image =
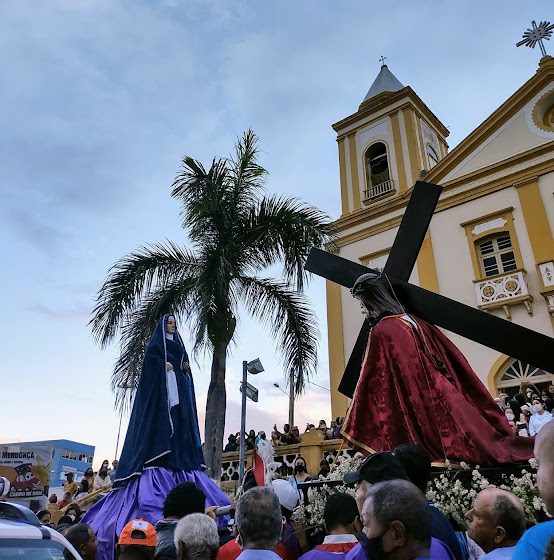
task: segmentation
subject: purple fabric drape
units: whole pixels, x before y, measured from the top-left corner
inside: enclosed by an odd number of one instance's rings
[[[206,506],[218,505],[219,506],[228,505],[230,501],[226,494],[209,478],[203,472],[178,470],[158,467],[144,469],[141,475],[130,480],[127,486],[112,491],[92,507],[84,516],[83,522],[88,523],[96,533],[98,541],[97,560],[114,560],[117,538],[128,521],[137,518],[141,518],[153,524],[163,517],[162,510],[164,500],[171,489],[176,485],[183,482],[193,482],[206,494]]]

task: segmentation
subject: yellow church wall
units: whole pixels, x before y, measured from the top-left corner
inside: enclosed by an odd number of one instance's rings
[[[348,399],[338,391],[338,387],[342,378],[346,363],[344,345],[344,326],[342,318],[342,299],[345,295],[341,293],[341,286],[326,280],[328,336],[329,368],[330,380],[331,406],[334,418],[344,415],[348,406]]]
[[[510,187],[493,194],[448,209],[435,214],[430,225],[437,275],[441,294],[476,308],[477,302],[474,284],[475,275],[464,229],[461,224],[509,207],[513,207],[513,225],[521,251],[527,284],[534,299],[532,318],[523,305],[515,305],[511,307],[512,321],[532,329],[553,336],[552,324],[545,303],[539,292],[540,288],[530,239],[527,229],[527,225],[521,208],[517,189]],[[476,344],[450,332],[449,337],[458,345],[484,384],[488,386],[488,377],[493,364],[499,358],[499,353]],[[503,309],[490,311],[495,315],[506,320]]]
[[[353,212],[355,210],[353,194],[352,169],[351,163],[350,146],[350,141],[348,137],[343,138],[344,154],[344,171],[346,179],[346,188],[347,200],[349,212]]]
[[[554,173],[548,173],[540,176],[538,179],[538,185],[544,207],[545,212],[549,227],[551,232],[554,232]],[[554,258],[553,254],[551,258]]]

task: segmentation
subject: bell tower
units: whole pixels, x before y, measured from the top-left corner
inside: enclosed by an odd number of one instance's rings
[[[385,199],[400,196],[447,154],[448,146],[445,139],[448,135],[447,129],[409,86],[404,86],[389,69],[382,58],[383,63],[378,74],[356,112],[332,125],[336,132],[339,151],[340,181],[341,185],[342,218],[355,213],[361,213]]]
[[[334,124],[338,144],[342,211],[339,219],[335,221],[340,255],[374,268],[381,268],[386,261],[399,219],[408,201],[412,186],[446,155],[448,130],[409,86],[404,86],[382,60],[380,70],[356,112]],[[337,390],[351,350],[355,342],[352,332],[357,332],[362,319],[355,303],[337,284],[326,282],[330,382],[333,416],[341,416],[347,411],[348,399]],[[417,277],[412,281],[432,291],[439,292],[431,237],[428,231],[417,259]],[[344,328],[348,325],[356,325],[356,329]]]

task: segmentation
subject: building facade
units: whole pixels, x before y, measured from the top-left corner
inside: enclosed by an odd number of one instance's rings
[[[55,489],[61,488],[66,481],[65,473],[71,472],[74,473],[75,480],[78,481],[82,478],[86,470],[92,466],[94,455],[95,447],[93,446],[69,440],[60,439],[62,440],[50,440],[31,442],[26,442],[27,445],[47,447],[52,450],[52,455],[50,475],[50,493]]]
[[[379,269],[385,263],[415,182],[419,179],[442,185],[443,191],[409,282],[554,337],[554,57],[542,57],[535,74],[454,149],[448,153],[448,130],[409,86],[405,86],[383,65],[376,79],[356,112],[334,124],[338,144],[342,213],[336,223],[340,256]],[[338,392],[338,386],[363,320],[359,306],[347,290],[327,281],[327,301],[331,397],[333,417],[344,415],[349,400]],[[451,333],[446,333],[464,354],[481,380],[494,395],[497,391],[515,392],[524,379],[541,386],[554,380],[551,374]]]

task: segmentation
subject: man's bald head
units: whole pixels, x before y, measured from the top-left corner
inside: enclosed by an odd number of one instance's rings
[[[554,514],[554,421],[550,421],[542,427],[535,440],[534,450],[534,454],[539,464],[537,475],[537,484],[540,496],[545,502],[547,509],[550,514]]]
[[[474,501],[472,509],[467,512],[466,517],[469,522],[468,535],[480,545],[488,554],[492,549],[515,545],[525,530],[526,522],[523,504],[513,493],[494,487],[490,487],[479,492]]]

